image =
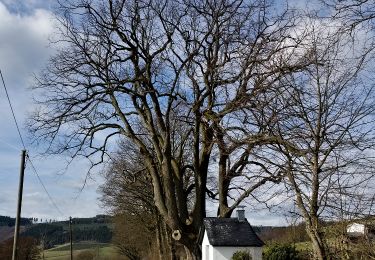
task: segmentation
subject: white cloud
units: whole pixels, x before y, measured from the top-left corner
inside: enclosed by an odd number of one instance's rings
[[[36,9],[41,9],[41,8],[45,9],[50,10],[57,4],[57,0],[0,0],[0,2],[3,2],[11,12],[18,13],[22,13],[24,14],[31,13]]]
[[[48,38],[54,30],[53,16],[51,12],[44,10],[38,9],[29,15],[24,15],[11,13],[4,4],[0,2],[0,66],[7,81],[15,84],[11,87],[19,88],[26,84],[30,84],[31,74],[37,72],[43,62],[45,62],[51,53],[51,49],[47,48],[48,42]]]
[[[31,157],[38,172],[52,198],[63,212],[63,216],[56,210],[28,164],[26,166],[23,201],[22,216],[29,216],[43,218],[61,219],[70,215],[75,217],[92,216],[101,212],[97,203],[97,195],[96,191],[98,184],[90,179],[85,189],[80,193],[88,167],[86,161],[78,161],[65,170],[67,159],[60,157],[35,157],[36,153],[28,145],[27,134],[22,127],[27,113],[33,109],[30,86],[33,79],[33,74],[38,72],[54,51],[49,45],[48,38],[54,33],[54,16],[52,12],[42,8],[42,1],[37,0],[19,1],[0,1],[0,65],[16,115],[20,127]],[[1,85],[0,90],[0,205],[0,215],[6,215],[15,216],[18,185],[21,145],[4,91]]]

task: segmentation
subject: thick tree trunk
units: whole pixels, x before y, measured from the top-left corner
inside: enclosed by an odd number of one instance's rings
[[[195,243],[193,243],[188,246],[184,245],[186,257],[187,260],[201,260],[201,250],[199,249],[199,245]]]

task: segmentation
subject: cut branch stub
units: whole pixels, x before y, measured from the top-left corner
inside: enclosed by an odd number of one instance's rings
[[[181,238],[181,231],[179,230],[174,230],[172,233],[172,238],[177,241],[179,241]]]

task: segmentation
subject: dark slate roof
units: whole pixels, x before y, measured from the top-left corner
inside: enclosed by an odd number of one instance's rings
[[[245,246],[260,247],[264,245],[264,244],[256,234],[251,226],[247,220],[243,221],[240,221],[236,218],[205,218],[203,222],[204,222],[204,226],[207,233],[210,244],[214,246]]]

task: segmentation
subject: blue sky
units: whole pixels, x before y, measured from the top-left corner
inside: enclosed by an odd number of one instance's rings
[[[49,192],[64,215],[63,216],[54,208],[30,167],[26,165],[22,214],[23,216],[53,219],[59,219],[66,218],[71,215],[75,217],[92,216],[105,211],[99,207],[97,199],[98,195],[97,190],[98,184],[102,181],[98,175],[89,180],[84,190],[80,192],[89,164],[83,160],[77,160],[66,169],[67,158],[61,157],[42,157],[38,155],[38,149],[30,144],[24,125],[27,115],[33,108],[31,85],[33,80],[33,75],[41,68],[53,51],[49,44],[48,38],[53,32],[53,15],[51,11],[53,1],[46,1],[30,0],[24,1],[0,0],[0,65],[17,118],[31,158]],[[6,215],[15,216],[19,174],[20,156],[22,148],[5,94],[4,90],[1,85],[0,93],[0,215]]]
[[[51,10],[56,1],[48,0],[0,0],[0,65],[13,105],[30,156],[43,181],[52,197],[63,213],[63,216],[55,209],[29,166],[26,169],[22,215],[26,217],[36,217],[46,219],[65,219],[69,216],[78,217],[93,216],[106,211],[99,206],[97,188],[103,181],[98,173],[92,175],[93,179],[89,179],[85,188],[81,191],[89,164],[84,160],[77,160],[66,169],[67,159],[62,156],[48,157],[42,157],[38,155],[38,148],[30,144],[24,125],[27,116],[33,109],[31,85],[33,80],[33,74],[37,74],[40,69],[54,51],[48,40],[54,31],[54,15]],[[1,85],[0,93],[0,215],[6,215],[15,216],[19,174],[20,156],[22,148],[5,94],[4,90]],[[281,225],[288,221],[279,213],[271,213],[266,210],[260,212],[248,209],[247,216],[253,224],[261,225]],[[210,204],[208,211],[209,216],[215,216],[216,208]],[[297,0],[293,2],[302,4],[305,2]]]

